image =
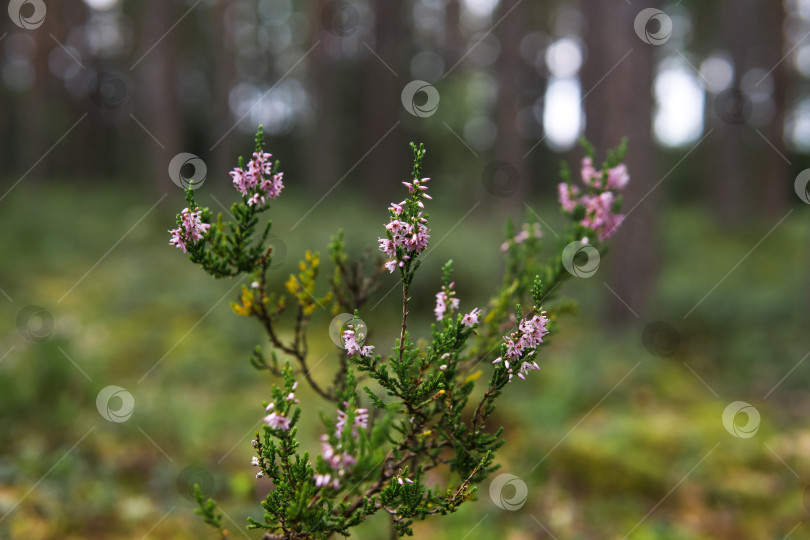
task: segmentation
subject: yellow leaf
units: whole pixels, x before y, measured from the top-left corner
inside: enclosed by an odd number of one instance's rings
[[[482,371],[481,370],[477,370],[477,371],[471,374],[465,378],[464,384],[465,384],[469,382],[477,380],[482,375]]]

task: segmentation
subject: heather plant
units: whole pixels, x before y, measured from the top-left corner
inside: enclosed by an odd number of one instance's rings
[[[268,242],[271,221],[261,222],[285,187],[279,162],[265,152],[261,127],[257,133],[255,151],[247,164],[243,158],[230,174],[240,198],[231,208],[231,222],[196,204],[192,184],[186,191],[187,207],[179,215],[169,241],[214,278],[248,277],[232,310],[238,315],[258,320],[269,341],[269,348],[256,347],[249,358],[254,367],[272,375],[275,381],[262,413],[264,426],[251,443],[256,452],[251,463],[257,478],[268,477],[273,484],[262,503],[264,520],[248,519],[248,529],[266,529],[265,539],[324,539],[336,533],[344,536],[374,513],[386,512],[397,535],[411,535],[413,521],[448,514],[475,496],[477,488],[497,467],[496,452],[504,444],[503,431],[491,421],[503,389],[541,367],[540,353],[559,324],[559,316],[570,310],[571,302],[556,302],[560,284],[573,276],[585,277],[622,221],[620,192],[630,179],[622,162],[626,144],[608,153],[605,163],[597,170],[595,151],[585,142],[580,187],[573,184],[569,169],[563,165],[558,200],[571,223],[557,241],[557,252],[544,262],[539,256],[543,230],[533,220],[517,229],[509,222],[501,249],[505,257],[504,278],[485,307],[463,306],[455,291],[450,260],[437,278],[431,335],[415,337],[407,330],[413,317],[430,317],[430,313],[412,313],[409,308],[413,281],[430,243],[428,178],[423,177],[424,146],[411,143],[413,162],[405,199],[388,207],[388,223],[380,230],[378,259],[367,250],[356,258],[347,253],[342,233],[338,231],[328,247],[330,270],[324,277],[319,253],[306,250],[297,271],[284,281],[269,271],[275,254]],[[384,280],[400,282],[401,323],[390,351],[369,342],[369,331],[361,318],[366,304]],[[309,361],[310,322],[316,310],[332,309],[332,331],[337,333],[337,360],[328,386],[319,363],[316,374]],[[303,448],[297,437],[301,413],[321,411],[324,428],[318,449]],[[199,514],[224,537],[226,533],[215,503],[195,488]],[[318,404],[301,402],[296,391],[303,380],[328,405],[325,413]]]

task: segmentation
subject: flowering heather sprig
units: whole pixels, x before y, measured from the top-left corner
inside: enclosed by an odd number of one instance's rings
[[[600,241],[605,241],[617,231],[625,216],[618,213],[621,201],[617,193],[626,187],[630,179],[626,166],[620,162],[613,164],[624,151],[624,142],[614,155],[609,156],[609,160],[598,171],[593,165],[592,148],[586,145],[587,156],[583,158],[580,173],[581,179],[586,189],[585,193],[567,181],[558,184],[558,198],[563,210],[574,216],[581,225],[594,231]]]
[[[250,442],[257,452],[250,462],[258,478],[266,477],[273,482],[261,504],[264,511],[262,521],[248,517],[248,529],[264,529],[266,538],[290,540],[325,540],[337,534],[345,536],[375,513],[386,513],[397,536],[413,535],[412,521],[454,512],[496,468],[495,453],[502,445],[501,431],[492,425],[497,401],[515,374],[524,379],[530,371],[538,370],[537,351],[552,326],[540,302],[552,301],[560,283],[572,276],[557,254],[546,262],[540,260],[540,227],[532,220],[516,232],[510,221],[506,231],[504,280],[486,306],[486,318],[478,307],[461,313],[451,277],[452,260],[442,267],[441,290],[436,294],[430,338],[412,336],[413,321],[408,318],[411,285],[430,236],[424,201],[430,199],[421,169],[424,147],[413,145],[414,165],[406,199],[390,205],[385,237],[379,239],[380,249],[390,260],[376,262],[369,277],[363,259],[351,261],[339,233],[330,246],[330,260],[336,268],[327,292],[319,292],[319,254],[307,251],[298,272],[286,280],[287,297],[270,290],[273,283],[285,283],[270,271],[274,248],[268,243],[269,221],[260,229],[260,218],[284,187],[278,166],[264,150],[261,129],[256,138],[256,151],[247,165],[241,158],[231,177],[242,199],[231,207],[232,221],[197,207],[192,189],[186,190],[187,209],[178,214],[171,244],[189,253],[189,259],[213,276],[247,278],[235,313],[258,319],[269,338],[269,356],[258,346],[249,357],[254,367],[284,381],[271,387],[272,400],[264,406],[262,431]],[[559,200],[574,222],[560,235],[561,244],[587,241],[587,237],[607,238],[620,221],[618,192],[630,178],[621,163],[623,147],[609,155],[600,172],[593,167],[592,148],[581,167],[582,184],[575,188],[564,173]],[[383,357],[364,344],[366,329],[360,326],[359,313],[386,269],[400,271],[402,289],[401,320],[391,356]],[[313,365],[309,339],[315,310],[334,299],[337,312],[355,312],[342,335],[335,376],[326,384],[320,361]],[[298,405],[296,376],[302,376],[317,395],[337,406],[335,421],[325,420],[326,429],[320,440],[320,454],[307,452],[297,438],[302,409]],[[224,536],[214,502],[195,491],[200,514]],[[477,365],[500,346],[500,356],[482,393]],[[426,471],[441,467],[451,472],[437,489],[425,485]],[[285,299],[291,298],[297,309],[294,318],[284,317]],[[524,318],[519,305],[530,297],[536,307]],[[355,371],[369,381],[360,397]],[[282,321],[295,320],[290,333],[279,328]],[[502,330],[518,320],[517,331],[505,336]],[[280,368],[279,354],[290,359]],[[289,361],[298,362],[294,372]]]
[[[441,321],[445,316],[447,310],[449,310],[448,316],[458,309],[460,302],[458,298],[455,298],[454,283],[453,281],[447,286],[443,286],[441,291],[435,294],[436,304],[434,310],[436,321]]]
[[[417,146],[411,143],[415,157],[413,179],[409,182],[401,182],[410,190],[407,198],[399,203],[392,203],[389,209],[390,222],[385,225],[386,231],[386,238],[378,238],[379,248],[389,259],[384,266],[391,273],[398,268],[403,269],[408,268],[415,258],[428,247],[429,236],[430,231],[426,225],[428,216],[423,214],[424,206],[423,199],[433,199],[426,193],[427,189],[426,184],[431,178],[420,178],[421,162],[425,154],[423,145]]]
[[[273,155],[260,149],[253,153],[253,158],[248,162],[247,167],[238,166],[230,172],[235,189],[246,199],[247,206],[264,206],[267,200],[277,198],[283,189],[283,172],[278,172],[278,162],[274,163],[270,160]]]
[[[353,324],[347,324],[348,329],[343,332],[342,337],[344,348],[349,356],[359,355],[366,358],[370,358],[373,354],[375,346],[362,346],[355,341],[357,340],[356,332],[353,328]],[[364,339],[365,336],[361,337]]]
[[[522,319],[516,332],[504,337],[504,345],[502,351],[502,355],[491,363],[498,364],[502,362],[509,375],[509,380],[513,378],[515,366],[519,366],[517,376],[524,380],[530,370],[540,370],[539,366],[534,359],[537,346],[543,342],[543,338],[548,332],[546,327],[549,321],[544,312],[529,319]]]
[[[188,248],[195,243],[203,239],[211,226],[210,224],[202,222],[201,217],[202,211],[198,209],[190,212],[189,208],[184,208],[178,216],[178,227],[169,231],[172,236],[168,244],[177,247],[186,253]]]
[[[369,417],[368,409],[362,408],[355,408],[354,419],[352,430],[352,436],[356,438],[358,435],[358,428],[362,428],[367,429]],[[338,419],[335,428],[336,429],[335,436],[339,438],[341,437],[346,424],[347,414],[344,410],[338,409],[337,412]],[[342,402],[345,408],[349,407],[349,402]]]
[[[526,223],[522,226],[521,231],[510,240],[508,240],[500,246],[501,251],[508,251],[511,241],[515,244],[521,244],[529,238],[542,238],[543,233],[540,227],[540,224],[535,222],[531,224]]]

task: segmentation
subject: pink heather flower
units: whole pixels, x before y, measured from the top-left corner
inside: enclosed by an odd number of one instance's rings
[[[408,189],[410,194],[409,198],[399,203],[391,203],[389,210],[392,219],[385,226],[389,238],[379,238],[379,248],[390,260],[385,263],[385,268],[392,273],[397,267],[403,268],[406,261],[418,255],[427,248],[430,236],[429,230],[425,224],[427,221],[419,210],[424,208],[424,204],[420,199],[432,199],[424,191],[428,189],[424,184],[429,178],[409,182],[402,182]],[[416,212],[413,205],[417,207]]]
[[[558,185],[558,196],[559,202],[565,212],[572,212],[578,201],[574,200],[579,194],[581,190],[575,186],[563,182]]]
[[[403,478],[402,474],[402,470],[400,469],[399,473],[395,478],[399,484],[400,485],[404,485],[404,483],[414,484],[414,481],[408,478]]]
[[[369,417],[368,410],[364,408],[357,408],[355,411],[355,416],[354,423],[352,427],[352,436],[356,438],[358,434],[358,428],[362,427],[367,430]],[[346,413],[342,410],[338,409],[337,413],[338,419],[336,423],[336,437],[341,437],[344,428],[346,424]],[[344,406],[348,407],[348,403],[344,401]]]
[[[367,358],[372,356],[374,348],[374,346],[367,346],[361,347],[361,345],[356,342],[356,335],[354,330],[351,327],[343,332],[343,346],[349,356],[359,355]]]
[[[625,164],[621,163],[613,168],[608,170],[607,188],[609,189],[622,190],[629,183],[630,177]]]
[[[271,427],[276,429],[280,429],[284,431],[288,431],[290,427],[290,420],[284,416],[280,415],[274,412],[264,418],[264,421]]]
[[[613,213],[612,208],[615,201],[615,197],[612,191],[607,191],[597,195],[586,195],[582,197],[586,211],[585,216],[581,222],[582,225],[596,231],[600,241],[603,241],[610,237],[616,231],[623,220],[625,216]]]
[[[268,199],[275,199],[280,195],[284,185],[282,180],[283,173],[272,174],[273,164],[270,160],[271,154],[264,152],[255,152],[245,171],[238,167],[233,169],[230,173],[235,188],[239,193],[248,198],[247,206],[264,205]]]
[[[451,284],[447,291],[443,290],[436,294],[436,305],[434,309],[434,313],[437,321],[441,321],[444,317],[447,310],[454,311],[459,308],[459,299],[453,297],[454,291],[452,290],[453,284]]]
[[[177,247],[186,253],[189,245],[203,239],[211,225],[201,221],[201,210],[190,211],[188,208],[184,208],[181,213],[181,223],[179,227],[175,229],[169,230],[171,237],[169,244]]]
[[[543,338],[548,332],[547,328],[548,320],[544,312],[529,319],[524,318],[519,324],[518,331],[504,338],[506,349],[505,355],[496,359],[493,364],[503,363],[511,381],[514,374],[514,366],[519,364],[518,377],[524,380],[529,371],[541,369],[535,361],[523,360],[531,356],[536,350],[537,346],[543,342]]]
[[[340,478],[346,475],[347,470],[356,464],[357,459],[345,452],[339,452],[329,443],[327,435],[322,435],[321,439],[322,449],[322,456],[329,467],[337,473],[333,476],[330,474],[317,474],[313,476],[317,487],[326,487],[330,485],[335,489],[339,489],[340,485]]]
[[[479,323],[479,319],[480,311],[477,307],[470,312],[464,315],[462,319],[461,324],[468,327],[472,327]]]
[[[599,188],[601,183],[602,174],[593,167],[592,158],[585,156],[582,161],[581,176],[583,184],[594,187]]]

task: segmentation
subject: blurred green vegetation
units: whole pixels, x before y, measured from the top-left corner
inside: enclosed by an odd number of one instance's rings
[[[541,371],[510,386],[490,427],[505,426],[507,443],[497,458],[504,471],[528,483],[527,505],[514,513],[497,508],[483,484],[477,501],[465,504],[457,514],[416,525],[416,538],[552,538],[583,539],[626,538],[637,540],[782,539],[808,516],[810,498],[802,499],[810,476],[810,429],[807,425],[809,362],[792,370],[807,352],[808,290],[806,246],[810,235],[807,213],[795,212],[754,250],[772,224],[752,222],[730,235],[695,208],[674,208],[663,214],[656,248],[662,265],[652,305],[667,306],[657,316],[675,327],[681,339],[674,356],[653,356],[641,342],[648,319],[621,328],[606,324],[605,308],[616,300],[606,288],[610,254],[595,277],[566,284],[566,294],[580,301],[580,315],[566,317],[550,348],[544,351]],[[27,342],[9,323],[0,335],[0,539],[161,538],[212,538],[187,497],[187,467],[199,467],[197,478],[213,486],[209,493],[221,503],[232,538],[260,538],[258,533],[242,533],[246,514],[260,519],[259,501],[271,486],[254,478],[251,442],[273,379],[250,368],[247,355],[256,344],[267,345],[258,326],[233,314],[227,304],[237,296],[234,281],[213,281],[167,244],[174,213],[183,203],[179,190],[157,203],[119,188],[81,193],[65,188],[22,185],[8,198],[0,215],[3,289],[9,298],[0,298],[0,319],[12,322],[26,305],[40,305],[54,316],[53,334],[43,342]],[[442,262],[454,258],[462,310],[482,305],[500,277],[498,250],[505,208],[477,209],[456,228],[467,208],[442,207],[438,199],[432,213],[433,246],[415,286],[416,335],[427,332]],[[329,237],[342,225],[352,252],[376,243],[386,211],[357,199],[329,198],[293,232],[288,231],[313,201],[309,196],[292,194],[273,207],[274,232],[287,244],[286,260],[276,271],[279,288],[307,247],[325,252]],[[734,438],[722,427],[721,412],[736,399],[751,402],[762,414],[762,424],[753,439]],[[124,423],[106,422],[95,408],[97,392],[109,385],[123,386],[135,396],[135,413]],[[393,343],[398,296],[393,294],[372,311],[376,299],[360,314],[369,324],[378,351]],[[336,364],[326,327],[332,315],[321,313],[311,326],[312,362],[319,379],[329,380]],[[316,452],[321,425],[316,411],[334,414],[303,385],[300,396],[306,411],[300,430],[311,452]],[[389,534],[381,517],[356,531],[356,538],[380,538]],[[560,226],[554,206],[532,206],[554,229]],[[204,186],[200,201],[218,210]],[[807,525],[800,524],[793,537],[807,536]],[[391,276],[377,297],[396,285]]]

